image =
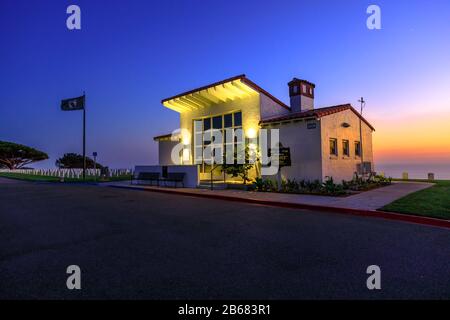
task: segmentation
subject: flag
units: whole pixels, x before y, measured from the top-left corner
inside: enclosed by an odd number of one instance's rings
[[[66,111],[80,110],[84,109],[85,105],[85,97],[84,95],[79,97],[68,99],[62,100],[61,103],[61,110]]]

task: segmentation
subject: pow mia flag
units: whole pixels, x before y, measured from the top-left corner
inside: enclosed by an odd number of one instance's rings
[[[84,109],[85,105],[85,97],[84,95],[79,97],[67,99],[61,101],[61,110],[65,111],[82,110]]]
[[[83,180],[85,180],[86,176],[86,121],[86,110],[85,105],[86,101],[85,97],[85,93],[83,91],[83,95],[79,97],[61,100],[61,109],[62,111],[66,111],[83,110]]]

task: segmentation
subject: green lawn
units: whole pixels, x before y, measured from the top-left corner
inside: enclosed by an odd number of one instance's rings
[[[60,178],[52,176],[36,175],[17,173],[0,173],[0,177],[29,181],[44,182],[60,182]],[[107,180],[99,180],[99,177],[95,180],[93,176],[87,176],[85,182],[103,182],[118,181],[131,180],[131,175],[123,175],[121,176],[117,176],[111,177]],[[83,182],[83,179],[69,178],[65,178],[63,182]]]
[[[450,180],[436,180],[434,186],[430,188],[413,193],[393,202],[390,204],[382,208],[381,210],[386,211],[433,217],[450,220]],[[424,182],[430,182],[426,180],[421,180]]]

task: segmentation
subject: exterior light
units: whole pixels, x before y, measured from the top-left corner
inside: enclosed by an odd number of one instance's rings
[[[182,156],[183,160],[183,163],[189,163],[190,159],[190,152],[189,148],[183,148]]]
[[[183,145],[189,145],[190,143],[190,136],[188,134],[184,134],[186,135],[183,135],[182,140]]]
[[[248,130],[247,128],[246,134],[247,138],[253,139],[251,138],[256,138],[257,134],[257,131],[253,128],[249,128]]]
[[[191,143],[191,135],[189,131],[183,128],[184,129],[177,129],[176,131],[179,141],[181,140],[181,143],[185,146],[189,146]]]

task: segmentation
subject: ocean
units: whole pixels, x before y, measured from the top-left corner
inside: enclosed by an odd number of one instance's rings
[[[429,173],[434,173],[435,179],[446,180],[450,180],[450,163],[446,164],[379,164],[375,163],[375,168],[377,173],[384,172],[385,176],[395,178],[401,178],[403,172],[408,172],[409,178],[412,179],[427,179]]]

